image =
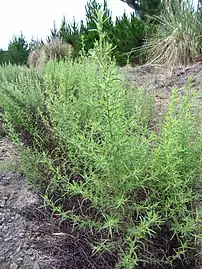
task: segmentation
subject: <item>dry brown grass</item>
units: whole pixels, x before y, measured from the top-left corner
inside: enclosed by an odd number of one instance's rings
[[[40,48],[33,51],[29,54],[28,58],[28,62],[27,62],[29,67],[33,68],[37,67],[38,68],[43,69],[46,62],[52,59],[54,59],[58,60],[63,59],[66,57],[74,58],[75,56],[75,52],[74,47],[70,44],[66,43],[59,39],[53,39],[52,41],[46,44]]]
[[[185,66],[195,62],[197,56],[201,51],[202,28],[202,24],[198,19],[197,14],[193,12],[192,8],[190,5],[190,3],[185,1],[184,3],[180,4],[176,2],[175,5],[169,5],[162,9],[162,12],[160,16],[154,16],[151,18],[157,22],[157,26],[156,31],[152,34],[150,34],[145,43],[141,48],[135,49],[144,55],[146,54],[147,62],[151,64],[158,64],[168,66],[177,66],[181,65]]]

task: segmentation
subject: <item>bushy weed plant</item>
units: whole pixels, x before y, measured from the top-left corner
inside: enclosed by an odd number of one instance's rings
[[[38,73],[34,74],[26,69],[17,71],[9,66],[0,70],[1,84],[0,93],[3,98],[1,102],[5,110],[4,117],[13,129],[22,125],[29,129],[31,133],[35,133],[35,147],[38,151],[27,150],[23,158],[24,169],[33,181],[36,174],[31,173],[30,169],[40,167],[46,173],[48,186],[44,196],[45,201],[52,207],[53,212],[60,216],[61,221],[70,220],[78,227],[88,229],[93,233],[100,233],[101,240],[92,245],[93,253],[116,250],[119,254],[119,261],[115,268],[133,269],[139,266],[145,267],[150,264],[165,266],[172,266],[175,261],[183,258],[189,248],[194,246],[194,240],[197,235],[200,219],[200,214],[194,205],[197,198],[196,183],[200,182],[201,166],[202,141],[196,125],[196,120],[192,104],[192,96],[186,89],[183,96],[179,95],[177,89],[173,89],[171,101],[163,122],[159,125],[159,133],[155,134],[149,123],[151,118],[154,101],[152,94],[142,88],[133,89],[122,81],[123,79],[110,55],[113,49],[112,45],[106,41],[106,37],[103,31],[103,13],[100,9],[95,17],[96,29],[99,39],[87,57],[84,52],[77,62],[48,62],[42,76]],[[57,142],[53,153],[47,150],[50,145],[44,150],[44,138],[41,134],[40,128],[35,126],[30,106],[41,113],[43,105],[48,111],[52,136]],[[66,207],[62,200],[75,198],[78,202],[78,206]],[[55,191],[60,193],[60,199],[56,201],[52,198]],[[18,100],[23,101],[23,106],[12,99],[11,94]],[[160,247],[156,249],[156,239],[161,241]],[[175,238],[175,244],[169,251],[170,243]],[[10,79],[9,72],[17,73]],[[39,112],[44,122],[46,116]],[[35,164],[30,167],[30,161]],[[43,182],[43,177],[37,176]]]
[[[145,113],[143,102],[147,104],[149,112],[152,107],[151,96],[140,88],[133,91],[124,87],[114,62],[109,57],[112,47],[105,39],[105,35],[102,30],[102,14],[98,12],[97,30],[100,37],[89,57],[83,56],[78,64],[64,63],[55,64],[50,62],[47,66],[45,72],[46,84],[50,85],[47,106],[51,116],[55,137],[57,137],[66,148],[68,163],[64,162],[62,171],[57,167],[53,184],[60,182],[62,193],[67,197],[82,197],[83,201],[89,201],[89,210],[95,210],[96,214],[92,218],[73,209],[66,212],[59,206],[50,201],[48,191],[45,197],[52,207],[54,211],[60,214],[62,219],[71,219],[79,227],[93,228],[108,235],[108,239],[105,244],[94,245],[94,251],[111,247],[121,248],[120,263],[121,268],[134,268],[141,262],[152,262],[171,265],[174,260],[179,259],[184,254],[197,231],[198,215],[191,206],[195,197],[194,185],[199,179],[201,145],[197,139],[195,120],[192,112],[191,99],[188,93],[179,101],[179,96],[176,89],[173,89],[172,98],[165,120],[162,125],[158,137],[148,126],[150,113]],[[171,256],[164,254],[156,258],[154,254],[145,253],[142,249],[147,248],[148,240],[152,241],[163,227],[168,229],[172,237],[176,237],[179,243]],[[112,240],[117,234],[121,237],[117,242]],[[55,87],[51,88],[57,81],[58,88],[56,93]],[[64,166],[69,173],[64,174]]]
[[[31,70],[25,67],[21,67],[9,65],[0,68],[0,81],[1,79],[0,94],[1,98],[0,105],[4,110],[4,120],[5,126],[9,132],[13,132],[19,135],[23,133],[25,136],[29,136],[37,139],[39,133],[43,128],[45,132],[43,121],[41,116],[42,112],[45,112],[44,100],[45,92],[45,86],[43,82],[43,78],[41,73],[37,70]]]

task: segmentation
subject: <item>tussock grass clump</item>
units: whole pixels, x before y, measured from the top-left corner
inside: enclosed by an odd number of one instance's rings
[[[75,51],[72,45],[65,42],[59,39],[54,39],[50,41],[50,42],[31,52],[28,57],[28,66],[33,68],[34,67],[38,67],[42,69],[44,68],[45,63],[51,59],[55,59],[59,60],[64,59],[67,57],[74,58],[75,54]]]
[[[40,49],[36,49],[32,51],[31,51],[28,57],[27,63],[30,68],[33,68],[38,66],[39,68],[40,64],[40,58],[42,58],[44,62],[45,55],[42,55],[41,51]]]
[[[124,87],[116,65],[110,56],[113,46],[107,42],[103,30],[103,13],[99,11],[95,20],[99,37],[99,42],[95,42],[95,48],[90,51],[88,57],[83,53],[80,59],[74,64],[70,61],[50,61],[46,64],[43,74],[43,83],[30,73],[26,80],[24,76],[17,85],[13,82],[6,79],[10,67],[0,70],[0,74],[3,82],[0,87],[0,92],[4,97],[3,106],[6,112],[4,117],[14,130],[21,125],[25,126],[34,136],[34,147],[23,156],[24,169],[33,181],[36,174],[32,173],[31,169],[40,167],[39,173],[43,170],[46,176],[48,186],[44,195],[46,201],[57,215],[61,217],[61,222],[71,220],[75,226],[92,232],[97,239],[92,244],[92,254],[116,250],[119,256],[119,262],[113,267],[126,269],[141,268],[147,268],[151,265],[170,267],[174,268],[176,262],[184,258],[188,249],[193,246],[200,222],[200,213],[192,206],[197,199],[195,184],[199,182],[200,174],[202,146],[201,136],[198,134],[197,123],[192,104],[192,97],[187,90],[180,99],[177,89],[173,89],[171,101],[164,119],[159,128],[160,132],[156,135],[149,125],[154,104],[154,98],[151,93],[141,88],[132,89],[128,86]],[[42,109],[44,104],[49,116],[49,122],[48,126],[51,130],[51,138],[55,139],[53,145],[44,143],[45,135],[33,119],[32,112],[27,109],[30,105],[34,106],[38,114],[46,122]],[[10,93],[14,94],[16,99],[22,99],[24,106],[12,99]],[[61,193],[58,200],[53,199],[55,193]],[[43,176],[37,174],[39,179],[43,180]],[[31,162],[35,163],[30,167]]]
[[[157,22],[156,31],[150,36],[148,38],[143,47],[139,49],[142,53],[147,55],[147,59],[149,63],[164,64],[168,66],[186,65],[194,62],[196,57],[201,51],[201,45],[202,25],[192,7],[189,1],[183,1],[180,5],[180,1],[169,1],[167,5],[165,5],[160,16],[153,16],[152,19]]]

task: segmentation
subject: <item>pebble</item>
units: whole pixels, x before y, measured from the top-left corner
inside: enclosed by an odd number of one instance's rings
[[[5,257],[1,256],[0,257],[0,263],[4,262],[5,261]]]
[[[19,233],[18,237],[19,236],[21,239],[24,235],[24,233]]]
[[[33,269],[40,269],[38,262],[35,262],[34,265]]]
[[[26,242],[25,242],[23,246],[23,249],[27,250],[29,247]]]
[[[19,267],[16,263],[12,263],[10,266],[10,269],[18,269]]]
[[[20,252],[21,248],[21,246],[20,246],[16,249],[16,253]]]
[[[12,240],[12,235],[10,236],[5,238],[4,241],[4,242],[8,242],[8,241]]]
[[[33,250],[32,249],[28,249],[26,252],[27,255],[31,256],[33,254]]]
[[[6,203],[7,202],[3,199],[1,200],[0,201],[0,207],[4,207]]]
[[[23,262],[23,258],[19,257],[16,259],[16,264],[19,265],[21,265]]]
[[[33,262],[36,258],[35,256],[31,256],[30,258]]]

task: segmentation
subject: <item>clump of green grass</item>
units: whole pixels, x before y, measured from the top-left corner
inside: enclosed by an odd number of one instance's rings
[[[144,45],[139,49],[141,53],[146,54],[148,63],[164,64],[168,66],[185,65],[189,64],[194,62],[196,57],[201,51],[201,45],[202,25],[193,9],[189,1],[183,1],[180,5],[180,1],[168,1],[168,5],[165,5],[160,16],[153,16],[152,18],[157,24],[156,29],[153,34],[149,36]]]

